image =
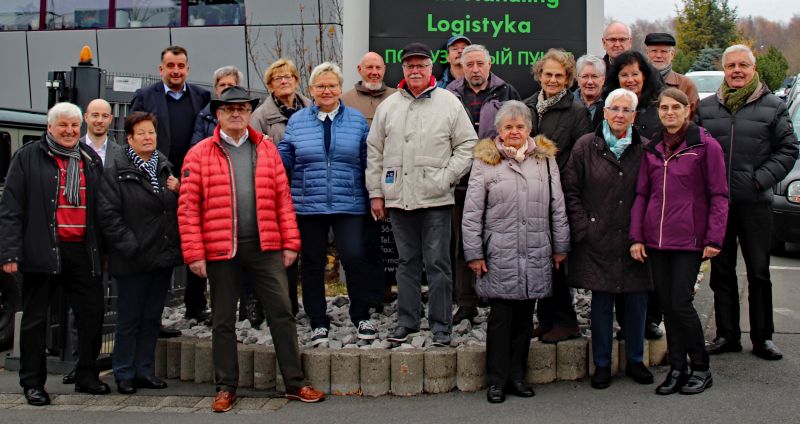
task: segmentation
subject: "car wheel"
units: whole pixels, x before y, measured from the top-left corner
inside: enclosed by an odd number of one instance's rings
[[[15,314],[19,309],[19,286],[14,276],[0,272],[0,350],[5,350],[10,348],[13,344],[14,320]]]

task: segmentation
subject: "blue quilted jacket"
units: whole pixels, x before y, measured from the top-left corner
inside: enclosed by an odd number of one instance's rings
[[[317,117],[319,109],[315,104],[297,112],[289,119],[285,134],[278,146],[287,173],[290,177],[291,192],[297,215],[330,214],[366,214],[368,199],[364,180],[366,164],[366,140],[369,128],[364,116],[357,109],[346,107],[340,102],[339,110],[332,122],[330,150],[326,153],[324,145],[323,124]]]

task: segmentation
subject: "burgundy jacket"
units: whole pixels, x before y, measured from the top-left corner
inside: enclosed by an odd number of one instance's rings
[[[647,247],[665,250],[702,251],[705,246],[722,247],[728,215],[728,189],[723,151],[720,145],[707,130],[691,123],[686,131],[686,139],[677,148],[672,157],[665,159],[661,133],[657,134],[644,148],[631,215],[630,238],[632,243],[644,243]]]

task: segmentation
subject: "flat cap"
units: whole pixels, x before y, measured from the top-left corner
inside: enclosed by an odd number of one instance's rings
[[[648,46],[653,45],[662,45],[675,46],[676,42],[675,38],[669,33],[651,33],[646,35],[644,42],[644,44]]]

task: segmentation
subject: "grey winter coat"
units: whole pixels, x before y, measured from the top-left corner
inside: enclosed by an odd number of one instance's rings
[[[643,146],[648,140],[640,136],[634,128],[631,143],[618,160],[609,149],[602,134],[602,127],[594,133],[585,135],[578,139],[563,173],[563,187],[571,229],[572,251],[569,259],[568,286],[611,293],[629,293],[653,290],[646,265],[633,260],[630,254],[628,233],[632,206],[634,202]]]
[[[254,111],[251,117],[250,125],[257,131],[261,132],[269,137],[274,145],[277,145],[283,138],[288,121],[288,118],[281,114],[280,110],[273,100],[272,96],[269,93],[259,106]],[[311,100],[297,92],[296,95],[303,107],[307,107],[312,104]]]
[[[467,261],[484,259],[489,271],[477,279],[476,288],[479,297],[514,300],[538,299],[552,295],[552,254],[569,252],[569,229],[558,169],[555,158],[557,150],[553,142],[541,136],[529,140],[527,158],[521,163],[505,157],[499,150],[500,140],[483,140],[476,145],[464,210],[462,225],[464,254]],[[548,186],[548,161],[551,179]]]

